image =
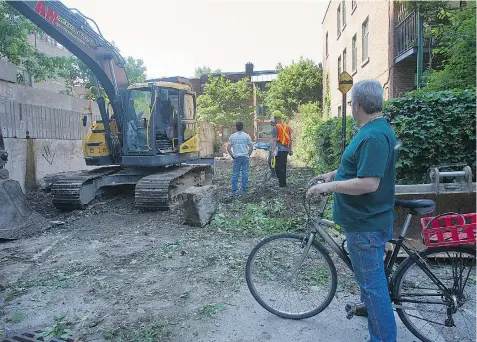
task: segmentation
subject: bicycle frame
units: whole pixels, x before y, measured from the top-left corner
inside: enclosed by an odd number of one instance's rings
[[[407,253],[408,257],[417,262],[416,263],[443,293],[435,296],[443,295],[450,300],[453,301],[453,296],[449,292],[447,288],[429,269],[417,252],[411,249],[404,244],[405,236],[413,215],[411,211],[407,216],[404,224],[399,235],[398,239],[391,239],[389,242],[395,245],[395,249],[386,251],[384,263],[386,277],[388,281],[388,286],[391,293],[391,299],[394,301],[401,301],[401,299],[394,297],[392,289],[394,274],[397,274],[398,272],[393,273],[392,271],[397,259],[401,248]],[[346,252],[328,233],[325,228],[326,226],[334,228],[336,224],[332,221],[322,218],[313,222],[313,228],[309,235],[308,245],[300,262],[300,265],[308,253],[309,245],[314,240],[317,233],[324,239],[331,248],[349,268],[350,270],[354,272],[350,258]],[[406,302],[433,304],[438,304],[443,302],[414,301],[405,299]]]

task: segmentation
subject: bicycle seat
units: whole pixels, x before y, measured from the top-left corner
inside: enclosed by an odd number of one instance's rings
[[[433,200],[425,199],[417,199],[413,200],[395,200],[395,206],[411,209],[416,212],[420,214],[427,214],[431,213],[435,210],[436,204]]]

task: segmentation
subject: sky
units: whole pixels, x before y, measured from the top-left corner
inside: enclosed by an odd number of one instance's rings
[[[192,77],[196,67],[204,65],[224,71],[244,71],[246,62],[253,62],[255,70],[265,70],[274,69],[278,63],[289,64],[302,56],[318,62],[322,61],[322,42],[321,23],[328,5],[328,0],[196,0],[140,0],[130,1],[106,0],[61,0],[66,6],[79,9],[83,14],[95,20],[106,39],[115,42],[124,58],[130,56],[143,59],[146,66],[148,78],[175,76]]]

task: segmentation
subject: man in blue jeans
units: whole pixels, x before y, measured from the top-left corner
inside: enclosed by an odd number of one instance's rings
[[[358,133],[351,141],[344,152],[338,170],[321,175],[315,178],[323,179],[325,183],[316,185],[309,189],[307,195],[334,192],[334,221],[345,230],[348,250],[353,267],[355,278],[361,290],[361,300],[365,305],[368,315],[368,326],[371,342],[396,342],[397,331],[395,320],[384,271],[384,251],[386,242],[392,238],[394,217],[395,167],[397,158],[395,133],[382,115],[383,99],[383,87],[375,80],[363,80],[353,85],[351,98],[352,114],[360,127]]]
[[[237,122],[236,127],[237,131],[229,137],[229,143],[227,147],[227,150],[234,160],[232,174],[232,190],[234,194],[239,194],[238,185],[238,178],[241,171],[242,176],[242,190],[244,193],[247,189],[248,179],[249,157],[253,150],[251,138],[247,133],[243,131],[243,122]]]

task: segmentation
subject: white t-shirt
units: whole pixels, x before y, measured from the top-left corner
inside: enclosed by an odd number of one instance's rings
[[[248,145],[252,143],[251,138],[246,132],[242,131],[240,131],[233,133],[229,138],[229,142],[231,145],[232,150],[233,154],[234,157],[245,156],[249,157],[248,150]]]

